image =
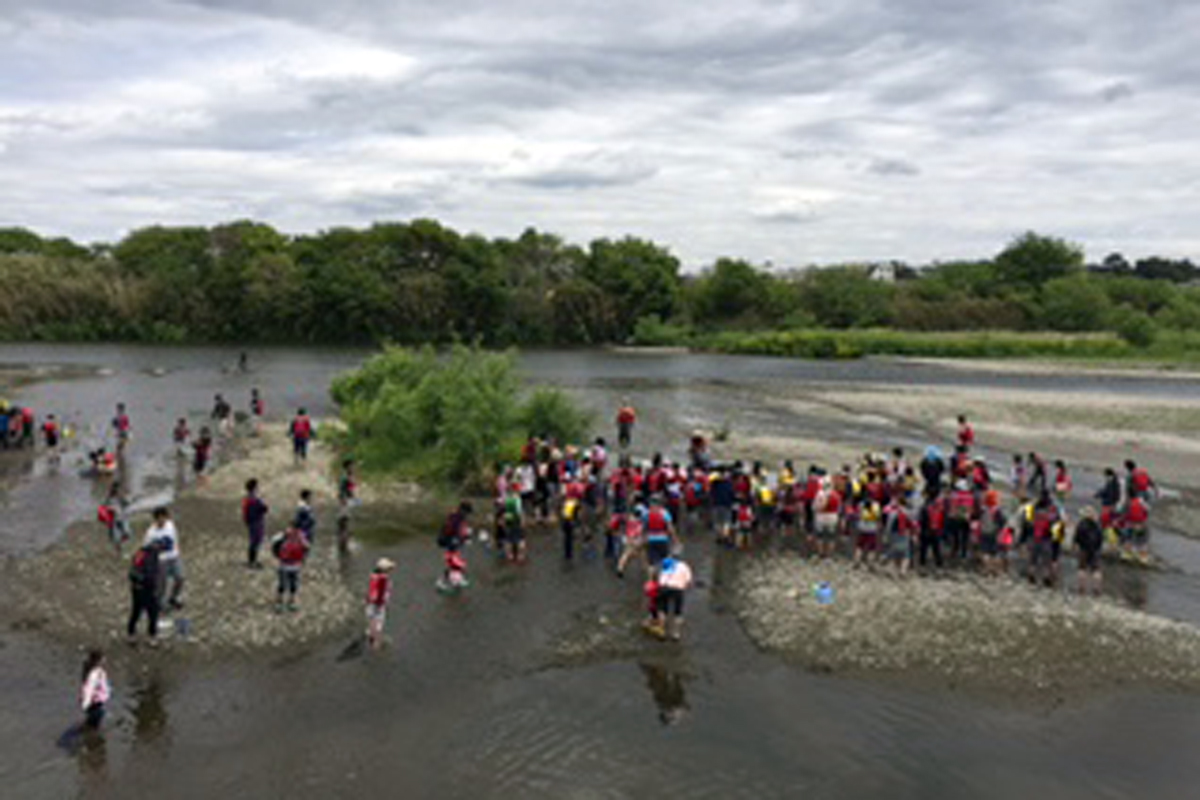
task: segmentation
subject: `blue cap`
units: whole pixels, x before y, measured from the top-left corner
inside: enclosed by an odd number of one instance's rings
[[[670,571],[674,569],[677,563],[675,559],[671,557],[666,557],[662,562],[662,567],[663,571]]]

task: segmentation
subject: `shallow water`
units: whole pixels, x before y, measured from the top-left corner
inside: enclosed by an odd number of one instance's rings
[[[686,553],[704,584],[689,596],[688,640],[680,647],[649,642],[628,627],[641,611],[637,581],[618,582],[598,561],[561,565],[554,537],[534,535],[532,563],[522,569],[499,565],[478,544],[469,552],[474,584],[464,596],[446,599],[432,590],[439,563],[428,542],[408,540],[368,547],[351,568],[360,582],[373,556],[386,552],[400,563],[389,625],[394,645],[381,653],[360,653],[348,639],[301,651],[204,664],[160,653],[117,654],[112,669],[116,692],[104,746],[70,756],[54,744],[73,719],[78,654],[0,614],[0,782],[12,797],[117,796],[332,796],[617,798],[669,793],[697,797],[1018,797],[1193,797],[1200,771],[1189,746],[1200,733],[1200,698],[1131,691],[1076,705],[986,701],[934,686],[916,689],[809,674],[755,651],[725,606],[721,588],[735,563],[698,541]],[[325,410],[328,379],[361,359],[362,351],[254,350],[249,375],[225,373],[238,354],[221,348],[0,347],[0,362],[72,364],[107,370],[105,375],[35,384],[20,391],[20,399],[78,421],[107,420],[117,399],[129,402],[136,432],[131,448],[135,500],[171,490],[175,477],[168,441],[173,420],[186,411],[196,428],[218,390],[244,410],[251,385],[264,389],[270,413],[283,417],[301,402],[318,414]],[[719,357],[546,352],[522,356],[525,373],[578,390],[605,418],[623,395],[640,409],[639,449],[681,450],[688,428],[725,421],[769,435],[806,424],[756,399],[777,382],[907,382],[915,369],[888,362],[830,364]],[[57,474],[41,461],[10,453],[0,457],[5,524],[0,553],[20,554],[55,541],[69,521],[94,514],[95,490],[64,461]],[[1181,571],[1165,574],[1112,571],[1118,590],[1160,614],[1200,621],[1200,559],[1192,542],[1162,536],[1159,549]],[[921,383],[1113,390],[1193,397],[1200,383],[1187,380],[1001,375],[919,367]],[[563,657],[561,644],[596,630],[608,631],[606,645],[590,655]],[[898,431],[868,421],[842,436],[878,447],[895,439]]]

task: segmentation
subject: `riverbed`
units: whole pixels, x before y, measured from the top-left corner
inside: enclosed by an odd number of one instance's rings
[[[69,756],[54,743],[74,718],[79,647],[18,612],[11,597],[0,615],[0,777],[9,797],[330,797],[372,795],[412,797],[831,797],[1194,797],[1200,770],[1190,750],[1200,730],[1200,695],[1133,684],[1092,694],[1030,698],[1007,684],[1000,698],[930,683],[905,683],[817,672],[756,648],[732,610],[738,555],[689,541],[687,555],[702,583],[689,597],[687,639],[678,647],[645,639],[635,629],[642,602],[635,581],[619,582],[597,558],[564,566],[551,535],[534,535],[532,562],[520,568],[500,564],[478,543],[468,552],[474,585],[460,597],[442,597],[432,588],[440,566],[432,541],[410,519],[372,519],[370,535],[344,569],[351,586],[364,588],[369,564],[385,553],[398,562],[387,649],[363,654],[352,629],[317,644],[199,660],[179,651],[113,653],[114,701],[104,747]],[[1128,422],[1106,416],[1112,442],[1062,440],[1086,495],[1103,463],[1117,464],[1131,451],[1183,495],[1195,490],[1192,450],[1146,429],[1168,408],[1175,426],[1200,404],[1200,380],[1182,376],[967,370],[887,360],[825,363],[665,353],[535,352],[520,357],[527,378],[563,386],[595,410],[602,429],[623,397],[639,407],[636,450],[681,454],[691,428],[730,431],[717,450],[726,457],[837,461],[897,444],[916,450],[946,432],[951,402],[976,418],[985,451],[999,463],[1014,446],[1043,450],[1044,436],[1026,445],[1012,429],[1021,425],[1055,426],[1033,412],[1071,397],[1138,410]],[[218,391],[244,411],[252,386],[263,390],[271,417],[281,422],[301,404],[317,415],[329,413],[328,380],[362,360],[364,350],[251,350],[249,373],[236,372],[237,350],[215,348],[0,346],[0,364],[70,367],[69,374],[20,387],[17,398],[67,419],[80,432],[59,466],[21,453],[0,455],[5,557],[30,558],[60,542],[68,527],[93,518],[99,488],[75,473],[84,444],[101,441],[115,402],[128,402],[135,430],[129,453],[134,504],[163,502],[188,486],[170,449],[170,429],[179,415],[199,426]],[[1193,625],[1200,622],[1200,556],[1186,508],[1154,542],[1167,570],[1110,570],[1110,600]],[[188,526],[227,526],[233,548],[242,542],[235,505],[219,520],[210,503],[179,509],[185,556]]]

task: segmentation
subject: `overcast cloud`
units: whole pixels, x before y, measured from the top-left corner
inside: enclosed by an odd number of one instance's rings
[[[989,255],[1027,228],[1076,238],[1095,259],[1110,251],[1200,257],[1200,62],[1194,51],[1200,4],[1184,0],[848,0],[839,3],[768,0],[485,0],[451,3],[305,0],[25,0],[0,2],[0,221],[87,240],[111,239],[146,223],[206,223],[252,216],[291,232],[430,215],[463,230],[510,236],[531,225],[577,240],[634,233],[667,244],[693,267],[725,254],[785,265],[864,259],[926,260]]]

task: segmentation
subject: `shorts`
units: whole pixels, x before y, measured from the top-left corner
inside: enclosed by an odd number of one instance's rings
[[[998,538],[997,534],[994,533],[990,534],[982,534],[979,541],[981,553],[986,556],[993,556],[997,555],[999,551]]]
[[[830,521],[820,520],[816,527],[816,535],[820,540],[828,542],[836,540],[838,526],[836,520]]]
[[[163,574],[165,579],[183,580],[184,574],[182,563],[180,558],[175,558],[162,561]]]
[[[874,532],[865,533],[864,531],[857,534],[856,547],[864,552],[876,552],[878,549],[878,534]]]
[[[382,626],[386,618],[386,606],[371,603],[366,605],[365,614],[366,618],[369,623],[377,623]]]
[[[57,435],[46,436],[46,447],[49,449],[53,449],[57,447],[59,441]]]
[[[99,728],[104,718],[106,710],[105,704],[101,702],[97,702],[89,705],[85,710],[85,727],[92,729]]]
[[[1052,562],[1052,551],[1051,542],[1045,539],[1037,540],[1035,539],[1030,546],[1029,565],[1035,566]]]
[[[731,506],[715,506],[713,510],[713,516],[714,524],[718,527],[727,527],[731,525],[733,521],[733,510]]]
[[[1143,546],[1147,544],[1149,535],[1148,528],[1141,526],[1130,526],[1127,530],[1127,540],[1136,546]]]
[[[1093,572],[1100,572],[1100,550],[1081,550],[1078,559],[1078,566],[1080,571]]]
[[[793,526],[796,524],[797,516],[796,512],[793,510],[779,510],[779,520],[782,526]]]
[[[519,523],[514,525],[506,525],[504,528],[505,540],[510,543],[515,545],[523,542],[525,538],[524,531]]]
[[[300,438],[294,438],[293,441],[294,455],[306,458],[309,441],[308,439]]]
[[[684,590],[659,587],[656,603],[659,614],[670,615],[680,617],[683,615],[684,603]]]

